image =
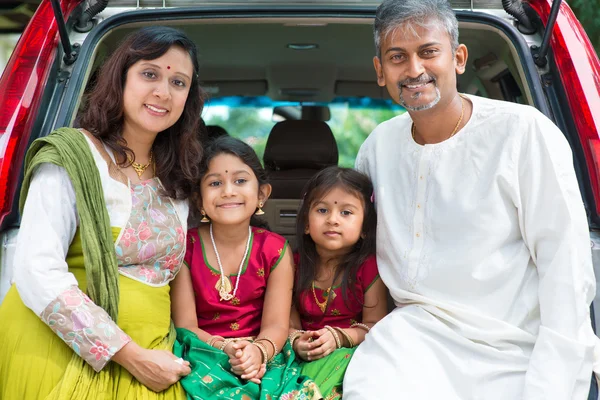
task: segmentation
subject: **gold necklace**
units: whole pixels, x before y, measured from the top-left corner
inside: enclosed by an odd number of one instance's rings
[[[312,291],[314,299],[320,310],[324,313],[325,313],[327,306],[332,287],[331,285],[327,290],[323,290],[323,296],[326,300],[324,302],[320,302],[317,297],[315,290],[314,279],[312,282]],[[336,297],[331,297],[334,298]]]
[[[149,160],[147,164],[141,164],[134,161],[129,154],[127,154],[127,158],[131,165],[134,170],[138,176],[139,180],[144,173],[147,168],[152,164],[153,158],[153,152],[151,151],[150,153]]]
[[[456,134],[464,116],[465,106],[465,101],[462,95],[460,94],[459,94],[461,101],[461,114],[452,132],[448,138],[446,140],[451,138],[452,137]],[[415,134],[416,129],[414,123],[412,123],[411,132],[412,138],[416,143]]]

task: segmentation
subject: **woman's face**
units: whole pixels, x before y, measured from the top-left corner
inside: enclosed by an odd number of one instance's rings
[[[127,72],[123,96],[124,110],[124,134],[131,135],[148,135],[152,139],[160,132],[170,127],[176,123],[182,114],[189,92],[193,74],[193,63],[188,53],[180,47],[173,46],[162,56],[153,60],[140,60],[131,66]]]

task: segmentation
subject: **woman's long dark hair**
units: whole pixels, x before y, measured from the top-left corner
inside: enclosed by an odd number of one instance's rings
[[[255,151],[247,144],[241,140],[228,135],[224,135],[211,139],[204,153],[204,157],[201,164],[200,173],[200,179],[196,187],[197,189],[193,197],[194,204],[201,205],[200,186],[200,180],[205,175],[209,168],[210,162],[219,155],[224,154],[230,154],[236,156],[245,164],[251,168],[258,181],[258,186],[260,191],[260,186],[269,183],[268,175]],[[268,223],[263,219],[255,215],[251,217],[250,225],[267,229],[269,229]]]
[[[373,201],[373,185],[367,176],[353,169],[333,166],[322,170],[309,180],[304,189],[304,198],[298,213],[296,225],[296,235],[298,246],[299,261],[296,267],[296,277],[294,285],[294,302],[301,312],[305,311],[303,305],[303,296],[310,292],[313,282],[317,276],[317,268],[320,261],[313,238],[304,232],[309,223],[309,215],[311,208],[332,190],[338,188],[358,197],[362,202],[364,209],[364,215],[361,238],[352,248],[350,252],[341,258],[335,270],[333,284],[341,277],[341,289],[344,302],[348,306],[350,293],[358,302],[359,296],[355,287],[355,281],[359,267],[371,256],[375,254],[376,236],[376,213]],[[329,307],[330,300],[332,296],[327,298],[327,307]]]
[[[101,67],[97,80],[85,100],[85,108],[79,125],[88,130],[115,152],[118,164],[123,167],[130,166],[127,155],[133,156],[132,150],[127,147],[122,136],[124,117],[123,93],[128,69],[139,60],[153,60],[159,58],[174,46],[181,48],[189,54],[194,68],[189,92],[182,115],[174,125],[158,134],[152,146],[155,163],[156,173],[165,189],[167,195],[173,198],[187,199],[193,192],[199,176],[199,165],[202,155],[202,146],[199,140],[198,133],[200,118],[204,103],[204,94],[199,84],[198,77],[199,67],[196,46],[183,32],[170,27],[154,26],[143,28],[127,36]]]

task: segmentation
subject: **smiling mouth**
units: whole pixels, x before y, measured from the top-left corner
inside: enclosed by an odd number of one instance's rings
[[[244,203],[228,203],[226,204],[219,205],[216,207],[223,208],[235,208],[240,206]]]
[[[410,90],[417,90],[425,88],[428,85],[433,83],[433,79],[429,81],[417,84],[406,85],[402,85],[402,87],[407,89]]]
[[[144,106],[155,113],[165,114],[169,111],[167,109],[159,108],[158,107],[147,104],[144,104]]]

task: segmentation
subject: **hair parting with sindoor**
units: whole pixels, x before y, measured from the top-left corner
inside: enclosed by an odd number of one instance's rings
[[[134,159],[134,154],[127,146],[122,136],[124,120],[124,91],[127,72],[132,65],[141,60],[153,60],[162,56],[173,47],[178,47],[189,53],[194,69],[189,92],[182,115],[174,125],[158,134],[155,139],[152,148],[157,176],[159,177],[167,195],[172,198],[186,199],[196,190],[195,184],[198,180],[202,150],[198,132],[205,96],[199,84],[198,75],[199,66],[196,45],[182,32],[173,28],[161,26],[153,26],[140,29],[127,36],[101,67],[91,91],[85,97],[85,106],[79,125],[90,132],[110,148],[114,153],[119,166],[126,167],[130,165],[127,155]]]
[[[359,268],[376,250],[376,211],[372,201],[373,191],[373,185],[367,176],[353,169],[333,166],[322,170],[309,180],[304,189],[304,198],[298,213],[296,224],[296,235],[298,246],[299,260],[296,269],[296,273],[293,298],[296,305],[301,308],[303,304],[303,296],[310,292],[313,282],[316,278],[319,259],[315,243],[309,234],[304,233],[308,225],[311,208],[332,190],[338,188],[358,197],[362,202],[364,210],[364,216],[361,237],[348,253],[340,259],[334,274],[333,282],[337,282],[341,276],[341,290],[344,302],[348,305],[349,293],[358,301],[359,297],[355,287],[355,280]],[[327,303],[328,308],[331,296],[329,296]]]

